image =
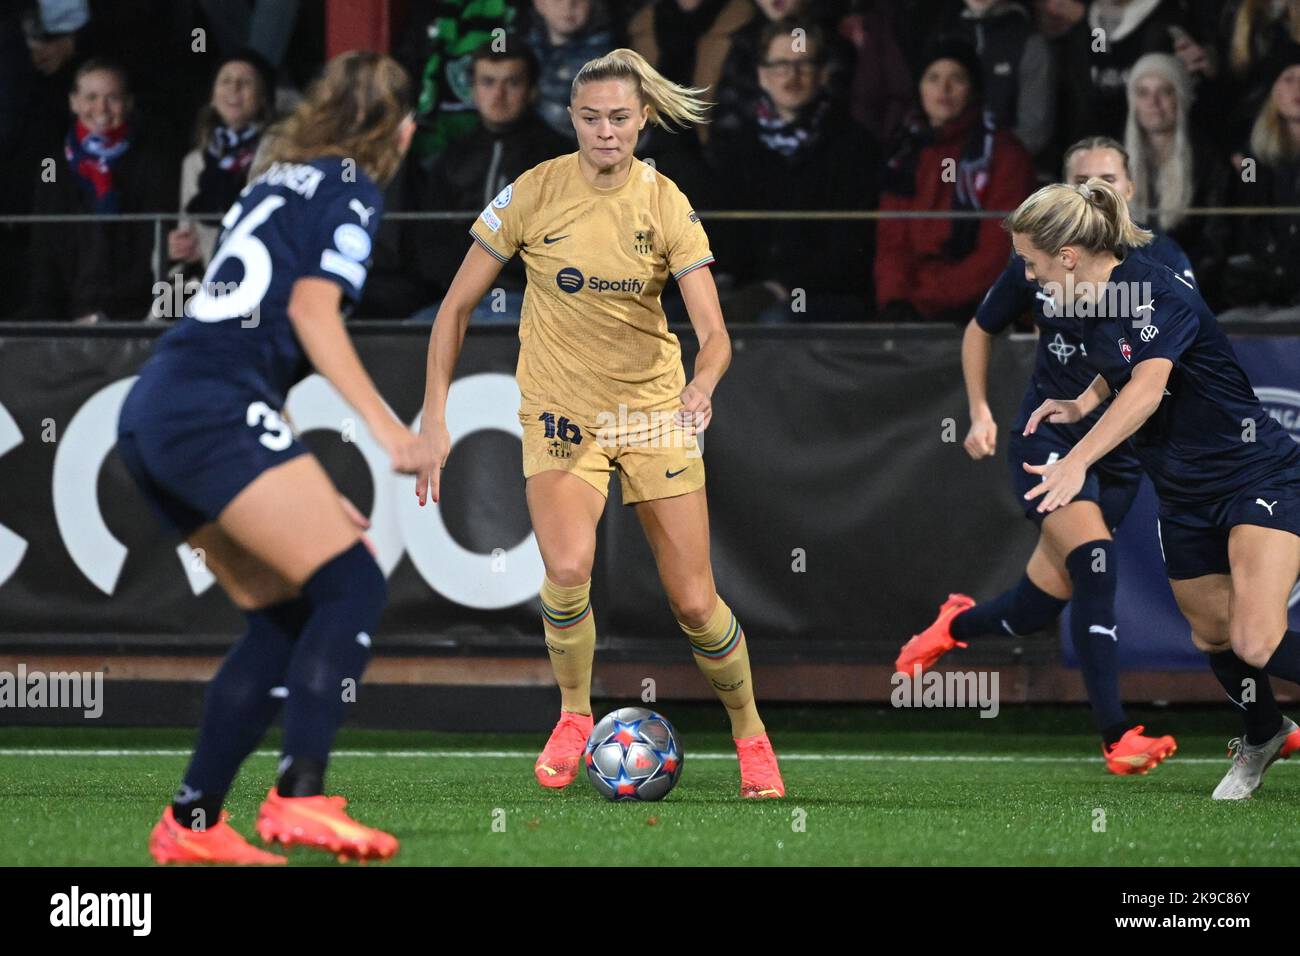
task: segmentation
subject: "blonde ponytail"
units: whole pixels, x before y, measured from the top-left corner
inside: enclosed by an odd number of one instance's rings
[[[579,87],[585,83],[609,79],[624,79],[632,82],[641,101],[649,107],[648,118],[650,122],[665,128],[671,123],[679,127],[707,122],[706,111],[713,104],[701,98],[708,88],[684,87],[669,80],[658,72],[642,55],[631,49],[620,48],[586,63],[574,78],[571,89],[571,102],[576,97]]]
[[[1124,248],[1135,248],[1147,245],[1155,238],[1153,232],[1136,226],[1131,217],[1126,200],[1114,187],[1101,178],[1095,177],[1080,185],[1054,184],[1040,188],[1022,203],[1002,224],[1008,232],[1027,235],[1035,247],[1053,256],[1066,246],[1078,247],[1093,253],[1107,251],[1117,254]]]

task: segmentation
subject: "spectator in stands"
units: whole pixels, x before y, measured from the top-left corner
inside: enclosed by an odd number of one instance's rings
[[[1177,55],[1193,76],[1203,76],[1210,67],[1203,47],[1191,36],[1191,21],[1173,0],[1094,0],[1083,17],[1061,37],[1059,50],[1062,60],[1064,133],[1068,142],[1096,132],[1121,139],[1127,111],[1127,85],[1131,66],[1145,53],[1160,52]]]
[[[912,78],[903,53],[898,44],[885,3],[881,0],[858,0],[850,11],[840,19],[837,29],[853,50],[850,73],[846,78],[850,115],[866,128],[878,142],[887,141],[894,136],[912,100]]]
[[[735,33],[758,15],[752,0],[654,0],[639,11],[628,24],[628,45],[644,56],[649,63],[670,80],[684,85],[708,89],[705,99],[716,99],[714,88],[719,81]]]
[[[1036,29],[1025,6],[1016,0],[951,0],[936,32],[941,35],[963,36],[974,45],[983,66],[982,85],[985,110],[992,110],[997,126],[1014,131],[1031,155],[1037,156],[1050,144],[1054,134],[1056,74],[1047,41]]]
[[[416,189],[418,209],[478,213],[521,173],[546,160],[575,151],[574,144],[551,129],[537,113],[539,62],[529,46],[507,40],[503,53],[486,46],[475,51],[471,65],[474,103],[481,122],[477,130],[449,145],[438,158],[427,181]],[[382,289],[375,303],[364,302],[367,315],[382,306],[388,317],[407,315],[428,305],[450,285],[469,241],[468,228],[472,215],[461,220],[420,223],[415,229],[400,229],[414,224],[397,222],[382,227],[375,265],[381,276],[405,273],[406,289]],[[471,317],[476,322],[519,320],[525,281],[523,262],[517,256],[501,270],[494,287]],[[436,315],[436,305],[416,317],[430,323]],[[368,282],[367,301],[372,291]]]
[[[1271,77],[1270,93],[1256,117],[1247,149],[1237,158],[1238,174],[1231,181],[1230,205],[1300,207],[1300,44],[1288,43],[1275,50],[1265,75]],[[1265,215],[1232,218],[1232,236],[1224,275],[1225,297],[1234,304],[1300,305],[1300,219],[1294,216]]]
[[[710,143],[716,180],[723,185],[716,197],[723,208],[747,210],[863,210],[873,208],[877,200],[878,149],[870,136],[830,94],[825,35],[820,26],[809,20],[783,20],[767,23],[759,42],[763,55],[755,69],[762,96],[740,130],[717,132]],[[871,226],[867,221],[780,220],[728,222],[709,227],[720,242],[719,267],[734,277],[737,293],[727,296],[726,312],[731,319],[827,321],[861,320],[865,317],[870,275]],[[795,44],[793,30],[805,30],[805,43]]]
[[[180,177],[180,208],[191,214],[223,215],[235,201],[247,182],[254,155],[272,115],[273,73],[269,63],[251,48],[228,57],[219,65],[213,80],[210,101],[198,113],[194,148],[183,160]],[[218,221],[189,221],[170,231],[167,238],[169,263],[188,274],[199,272],[212,255],[220,228]]]
[[[1228,165],[1215,153],[1189,120],[1193,97],[1191,77],[1176,56],[1154,53],[1142,56],[1131,68],[1128,85],[1129,110],[1124,141],[1132,163],[1134,217],[1172,237],[1196,264],[1201,251],[1203,219],[1185,215],[1186,207],[1217,205],[1223,198]]]
[[[190,146],[192,123],[197,110],[207,98],[211,61],[195,52],[196,11],[193,4],[168,0],[90,0],[90,21],[77,35],[77,57],[106,58],[124,66],[138,115],[148,118],[151,146],[165,155],[177,168]]]
[[[1274,53],[1290,42],[1300,42],[1300,0],[1234,0],[1224,6],[1219,31],[1221,42],[1220,56],[1226,65],[1224,72],[1230,109],[1221,116],[1229,125],[1229,141],[1236,143],[1249,137],[1251,125],[1270,93],[1270,78],[1267,74]]]
[[[1035,182],[1031,156],[1010,131],[999,129],[982,107],[982,66],[971,44],[959,38],[941,38],[932,47],[919,82],[919,108],[910,118],[886,165],[881,210],[971,212],[1014,209],[1030,192]],[[940,320],[965,323],[982,296],[1006,265],[1011,243],[997,218],[894,219],[878,223],[875,268],[876,297],[882,321]]]
[[[751,117],[764,93],[759,83],[757,65],[763,54],[762,38],[769,24],[785,18],[796,18],[818,22],[827,45],[826,63],[829,74],[828,86],[834,98],[844,99],[847,78],[857,53],[848,41],[840,36],[832,18],[819,16],[808,9],[814,6],[813,0],[752,0],[756,14],[732,34],[722,74],[713,97],[715,105],[710,112],[710,123],[700,129],[699,134],[704,141],[718,130],[737,130]]]
[[[0,181],[7,184],[24,183],[23,187],[0,190],[0,216],[30,214],[33,192],[27,185],[38,170],[43,148],[60,137],[65,125],[63,112],[77,48],[77,35],[89,18],[87,0],[45,0],[22,7],[16,3],[0,3]],[[5,296],[0,297],[0,316],[7,316],[19,310],[26,298],[27,262],[30,233],[29,225],[0,222],[0,261],[6,264]]]
[[[153,144],[146,129],[137,121],[124,69],[108,60],[91,59],[75,72],[69,102],[72,114],[60,159],[36,186],[33,207],[37,214],[161,212],[175,207],[177,177],[175,168]],[[62,320],[143,319],[148,312],[153,289],[152,266],[156,254],[151,223],[47,223],[34,228],[30,268],[31,288],[24,318]]]
[[[607,54],[617,43],[602,0],[532,0],[536,17],[528,38],[540,67],[537,85],[539,93],[537,109],[548,126],[570,143],[576,143],[576,135],[568,112],[573,77],[588,60]]]
[[[416,116],[418,127],[411,151],[416,161],[427,169],[438,154],[451,142],[477,128],[472,91],[466,73],[458,66],[469,54],[492,41],[495,30],[517,31],[521,3],[511,0],[413,0],[403,38],[396,45],[395,56],[411,76],[417,87]]]

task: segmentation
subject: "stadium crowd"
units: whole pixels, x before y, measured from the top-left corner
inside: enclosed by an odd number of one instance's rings
[[[418,84],[417,143],[386,197],[387,211],[460,212],[461,219],[385,221],[358,318],[430,320],[467,247],[470,218],[525,169],[577,147],[566,109],[572,77],[584,62],[619,45],[636,49],[670,79],[704,88],[715,105],[709,126],[669,133],[648,125],[636,152],[680,185],[697,209],[751,211],[755,218],[708,220],[719,286],[729,321],[965,321],[1007,262],[1010,243],[997,218],[762,218],[765,211],[902,211],[969,213],[1012,209],[1039,184],[1059,179],[1067,147],[1084,138],[1111,137],[1124,149],[1137,217],[1185,248],[1213,307],[1300,305],[1300,216],[1187,214],[1187,208],[1300,206],[1300,0],[477,0],[411,0],[392,50]],[[324,0],[0,0],[0,214],[170,213],[159,242],[149,221],[0,223],[0,252],[9,268],[0,319],[86,321],[167,319],[180,305],[155,287],[156,274],[182,285],[201,276],[213,253],[219,217],[243,188],[265,131],[296,99],[324,60]],[[518,321],[524,273],[517,259],[500,274],[501,295],[475,312],[475,322]],[[669,318],[685,318],[674,286],[663,294]]]

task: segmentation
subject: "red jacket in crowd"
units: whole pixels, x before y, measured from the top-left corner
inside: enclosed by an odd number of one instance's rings
[[[943,248],[952,233],[953,221],[936,217],[932,219],[883,219],[878,222],[875,267],[877,302],[882,307],[895,300],[908,301],[925,318],[965,321],[1008,262],[1011,242],[998,217],[981,220],[973,250],[961,260],[946,259]],[[880,210],[952,211],[955,206],[956,176],[943,176],[945,160],[951,160],[950,169],[955,170],[977,114],[973,111],[938,130],[935,141],[919,152],[913,197],[882,193]],[[988,171],[977,179],[975,192],[980,210],[1013,211],[1036,185],[1031,156],[1009,130],[995,131]]]

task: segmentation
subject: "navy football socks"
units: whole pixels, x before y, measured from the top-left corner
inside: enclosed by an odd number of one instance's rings
[[[1220,652],[1207,654],[1211,669],[1231,700],[1243,713],[1247,743],[1257,745],[1267,742],[1281,727],[1283,716],[1273,695],[1268,675],[1242,661],[1231,649]]]
[[[270,607],[245,613],[249,629],[229,653],[207,689],[198,743],[172,806],[174,818],[182,826],[201,830],[216,824],[226,794],[242,762],[257,745],[273,721],[283,702],[283,685],[296,638],[309,616],[309,605],[302,597]]]
[[[370,657],[371,635],[377,625],[386,600],[387,586],[381,570],[362,541],[325,563],[302,587],[312,609],[290,658],[287,676],[288,697],[285,705],[282,774],[276,789],[283,796],[309,796],[302,779],[308,768],[319,767],[319,772],[310,772],[317,793],[321,792],[323,773],[337,731],[344,717],[346,701],[355,699],[355,691]]]
[[[1015,586],[997,597],[977,604],[953,618],[949,629],[953,637],[962,641],[985,634],[1000,633],[1023,637],[1041,630],[1055,620],[1068,602],[1054,597],[1038,588],[1026,575]]]
[[[1114,606],[1117,582],[1113,541],[1098,539],[1079,546],[1068,554],[1065,563],[1073,585],[1070,633],[1087,691],[1095,723],[1108,746],[1116,742],[1129,727],[1120,699],[1118,675],[1118,640]]]

